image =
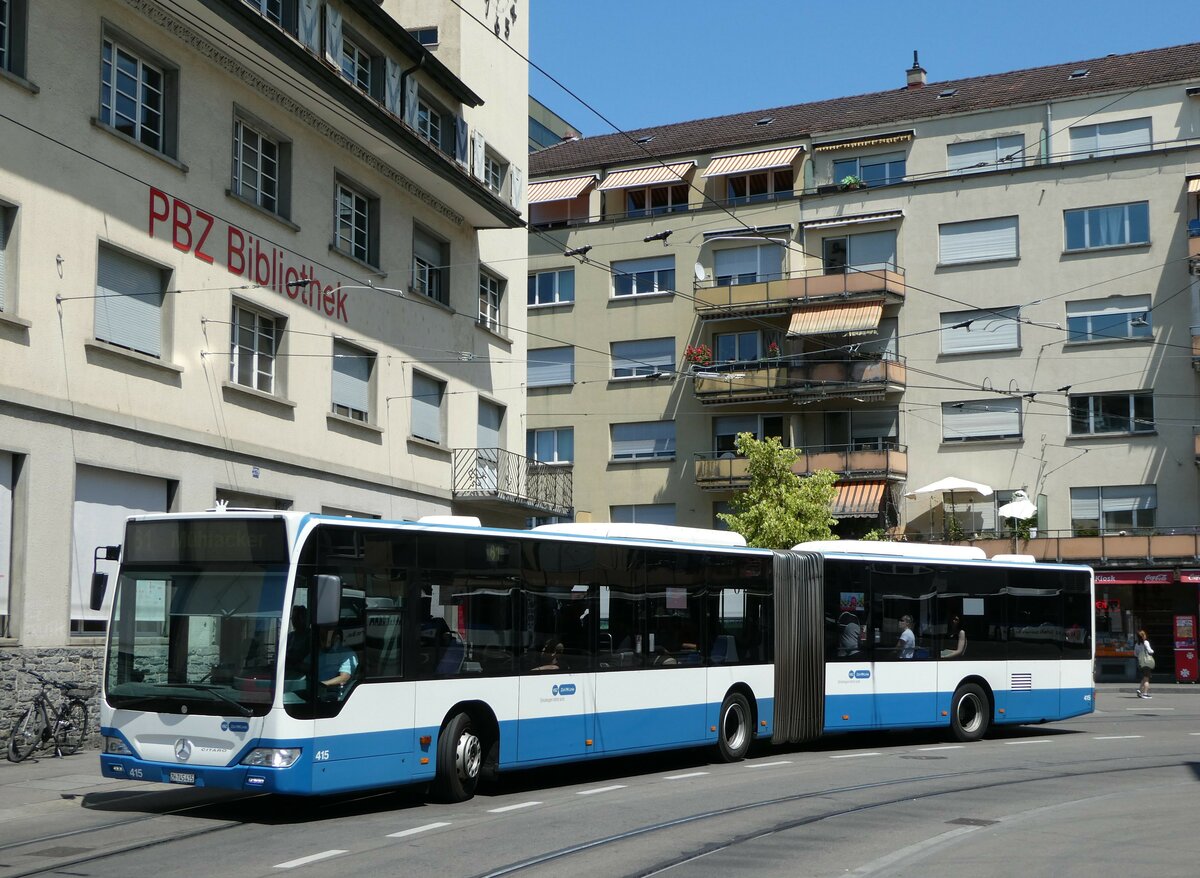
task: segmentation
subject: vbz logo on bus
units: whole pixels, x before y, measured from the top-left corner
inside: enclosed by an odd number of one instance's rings
[[[555,696],[567,696],[575,694],[577,685],[569,683],[567,684],[555,684],[552,688],[552,694]]]
[[[869,679],[871,675],[871,671],[864,669],[857,670],[851,670],[848,675],[850,679]]]

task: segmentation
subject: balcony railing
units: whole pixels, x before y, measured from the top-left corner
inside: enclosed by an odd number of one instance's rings
[[[865,394],[877,397],[890,392],[900,392],[906,387],[906,367],[903,357],[889,354],[885,357],[850,359],[820,359],[805,357],[793,357],[693,367],[695,379],[694,394],[704,404],[723,404],[775,399],[859,396]]]
[[[804,452],[791,467],[792,471],[802,477],[822,469],[829,469],[846,478],[881,478],[889,480],[903,480],[907,475],[907,447],[888,440],[879,440],[874,442],[840,446],[811,446],[800,450]],[[749,484],[748,460],[729,452],[699,454],[695,455],[694,474],[697,487],[709,490],[726,490],[745,487]]]
[[[694,292],[695,310],[702,317],[724,316],[731,311],[756,311],[794,308],[805,304],[824,303],[841,298],[891,298],[901,302],[906,292],[905,271],[898,266],[864,269],[850,268],[834,271],[823,269],[808,270],[748,283],[720,283],[715,281],[700,285]]]
[[[1112,533],[1089,536],[1075,536],[1071,531],[1042,533],[1028,539],[1011,536],[988,536],[950,544],[978,546],[988,555],[1015,553],[1032,555],[1037,561],[1054,562],[1086,563],[1098,566],[1128,567],[1144,565],[1167,566],[1174,564],[1193,566],[1200,562],[1200,532],[1188,527],[1187,532]],[[905,538],[910,541],[930,541],[929,535],[908,533]]]
[[[453,462],[453,495],[456,500],[500,505],[509,509],[516,507],[549,515],[568,516],[572,515],[572,468],[542,463],[500,448],[455,448]]]

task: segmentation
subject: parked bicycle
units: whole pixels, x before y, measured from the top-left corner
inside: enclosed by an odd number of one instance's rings
[[[32,703],[15,723],[8,744],[8,759],[13,762],[21,762],[37,750],[53,747],[55,756],[71,755],[80,749],[87,735],[88,727],[87,696],[91,694],[89,688],[79,683],[60,683],[23,668],[24,673],[42,684]]]

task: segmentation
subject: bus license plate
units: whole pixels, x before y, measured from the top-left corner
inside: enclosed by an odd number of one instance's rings
[[[170,783],[179,784],[194,785],[196,781],[196,775],[192,772],[186,772],[170,771],[168,775],[168,780]]]

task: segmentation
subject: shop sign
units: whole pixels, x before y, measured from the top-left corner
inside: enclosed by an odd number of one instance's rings
[[[1118,571],[1096,571],[1094,575],[1096,585],[1167,585],[1174,583],[1174,576],[1172,571],[1132,571],[1120,570]]]
[[[1200,570],[1181,570],[1179,573],[1179,581],[1185,583],[1196,584],[1200,584]]]

